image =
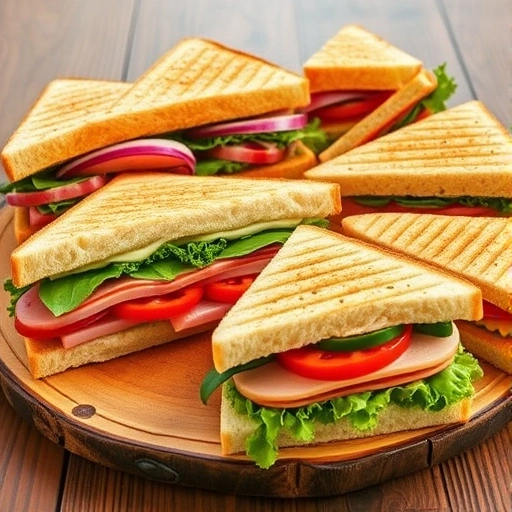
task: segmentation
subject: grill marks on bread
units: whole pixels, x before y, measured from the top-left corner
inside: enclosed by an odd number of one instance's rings
[[[474,282],[482,288],[484,298],[507,310],[511,306],[512,278],[510,271],[512,264],[512,225],[510,219],[485,217],[459,217],[419,214],[404,214],[385,213],[351,217],[343,220],[343,230],[348,234],[401,252],[420,259],[456,273]]]
[[[496,197],[508,196],[512,186],[512,137],[480,101],[471,101],[435,115],[369,142],[321,164],[305,173],[306,178],[340,183],[343,196],[377,195],[450,196],[473,196]]]
[[[465,282],[452,278],[425,266],[338,234],[310,226],[299,226],[276,256],[263,271],[251,287],[223,319],[213,334],[212,341],[215,367],[221,371],[265,355],[300,347],[333,336],[340,337],[372,331],[383,327],[405,323],[447,321],[461,316],[479,318],[481,307],[479,290]]]

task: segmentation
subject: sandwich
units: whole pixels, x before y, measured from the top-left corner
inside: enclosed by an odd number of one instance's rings
[[[13,250],[11,257],[11,278],[3,285],[13,298],[10,307],[16,330],[25,339],[30,371],[36,379],[92,362],[103,361],[211,328],[226,312],[244,289],[268,262],[297,225],[304,223],[324,223],[323,218],[340,210],[339,195],[336,185],[290,180],[183,176],[162,172],[122,173]]]
[[[509,216],[512,212],[512,136],[481,101],[467,102],[402,128],[350,151],[328,162],[323,163],[305,173],[305,178],[339,183],[343,198],[343,216],[376,212],[404,212],[472,216]],[[340,219],[334,219],[338,226]]]
[[[310,83],[311,103],[304,110],[310,118],[319,118],[322,128],[326,131],[328,144],[319,155],[321,161],[329,160],[386,133],[446,108],[446,102],[455,91],[456,87],[453,79],[447,75],[444,64],[433,71],[425,69],[421,61],[396,47],[375,34],[358,25],[346,25],[305,62],[303,70]]]
[[[316,164],[316,156],[303,143],[306,138],[311,142],[324,135],[307,121],[305,114],[294,114],[292,110],[310,103],[307,79],[252,55],[203,39],[189,38],[181,41],[158,60],[133,83],[72,79],[56,79],[49,84],[25,119],[9,139],[2,152],[2,162],[9,181],[1,189],[8,203],[16,207],[16,224],[20,230],[19,240],[46,224],[86,195],[102,186],[117,172],[144,170],[163,170],[176,173],[213,175],[262,170],[265,176],[293,178],[302,176],[302,172]]]
[[[512,228],[509,218],[481,217],[477,218],[399,213],[384,213],[354,216],[344,219],[342,225],[346,234],[387,248],[434,265],[470,281],[481,289],[483,297],[483,318],[475,321],[457,321],[462,343],[468,351],[508,373],[512,373]]]
[[[221,321],[212,334],[212,351],[214,367],[203,380],[200,392],[203,402],[222,384],[220,429],[222,452],[226,454],[245,452],[262,468],[268,468],[275,462],[281,448],[324,443],[426,427],[464,422],[468,420],[474,388],[472,382],[483,374],[477,360],[460,348],[458,329],[452,324],[455,319],[478,320],[482,315],[481,291],[470,283],[419,263],[330,231],[311,226],[299,226],[239,300]]]

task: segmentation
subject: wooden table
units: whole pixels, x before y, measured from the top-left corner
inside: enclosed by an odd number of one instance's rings
[[[360,23],[423,60],[429,68],[446,61],[459,86],[451,106],[473,98],[482,99],[506,126],[512,126],[511,84],[512,3],[508,0],[481,1],[477,0],[333,0],[229,1],[188,0],[184,2],[159,0],[48,0],[44,2],[29,0],[1,0],[0,5],[0,61],[2,72],[0,87],[0,145],[4,144],[47,82],[56,77],[85,77],[103,79],[132,80],[183,36],[204,36],[259,55],[299,73],[305,59],[345,23]],[[48,440],[17,415],[0,391],[0,511],[79,511],[254,510],[293,511],[362,510],[468,510],[503,511],[512,509],[512,422],[476,447],[436,466],[362,490],[327,498],[274,499],[228,495],[156,482],[104,467],[70,453]]]

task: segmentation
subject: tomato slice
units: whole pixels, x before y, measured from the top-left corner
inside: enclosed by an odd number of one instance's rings
[[[234,304],[250,286],[257,276],[257,274],[249,275],[230,278],[205,285],[204,293],[206,298],[214,301]]]
[[[16,316],[14,320],[15,330],[22,336],[39,340],[45,340],[55,338],[59,338],[64,335],[74,332],[91,324],[107,314],[108,310],[104,311],[101,311],[95,314],[71,324],[57,328],[49,326],[41,327],[34,327],[27,324],[22,321]]]
[[[381,105],[393,93],[388,91],[374,94],[358,99],[349,100],[336,104],[320,108],[313,113],[314,117],[318,117],[323,121],[328,121],[347,120],[345,119],[364,117]]]
[[[364,350],[358,350],[351,352],[337,352],[320,350],[314,344],[276,354],[276,360],[286,369],[301,376],[319,380],[341,380],[350,379],[366,375],[376,371],[390,364],[403,354],[411,344],[412,325],[408,325],[402,334],[382,345]]]
[[[222,145],[209,150],[208,154],[213,158],[238,162],[256,164],[269,164],[276,163],[284,159],[286,153],[286,149],[280,148],[273,144],[269,144],[265,145],[257,143],[245,143],[238,145]]]
[[[200,286],[189,286],[170,294],[131,300],[117,304],[112,307],[112,313],[119,318],[144,322],[162,320],[166,320],[182,314],[190,310],[200,301],[203,294],[203,288]]]
[[[489,302],[484,300],[483,303],[483,318],[490,318],[502,320],[512,321],[512,313],[508,312]]]
[[[91,193],[105,185],[107,181],[106,176],[94,176],[85,180],[44,190],[32,192],[13,192],[6,194],[6,199],[7,203],[13,206],[20,206],[24,207],[37,206],[60,201],[77,198]]]

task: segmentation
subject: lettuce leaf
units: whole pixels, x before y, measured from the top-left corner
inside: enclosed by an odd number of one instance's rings
[[[249,142],[263,142],[276,144],[279,148],[284,148],[296,141],[301,141],[316,154],[325,148],[328,144],[325,132],[320,129],[320,121],[316,119],[308,123],[303,129],[286,131],[251,134],[239,134],[192,139],[188,137],[185,132],[167,134],[166,136],[183,143],[189,147],[192,151],[197,152],[196,175],[209,176],[221,173],[232,174],[250,167],[249,164],[209,158],[201,154],[215,147],[223,145],[237,145]]]
[[[408,114],[392,127],[390,131],[394,131],[415,121],[418,116],[424,109],[428,110],[430,114],[434,114],[446,110],[447,106],[446,102],[456,91],[457,85],[453,77],[449,76],[446,72],[446,63],[443,63],[433,70],[438,82],[436,89],[417,104]]]
[[[405,207],[414,208],[425,208],[425,210],[432,208],[442,208],[450,206],[459,205],[473,207],[482,207],[491,208],[504,215],[512,215],[512,199],[503,197],[472,197],[468,196],[452,197],[424,197],[402,196],[358,196],[353,198],[358,203],[362,205],[377,208],[386,206],[392,202]]]
[[[473,382],[483,376],[483,372],[477,360],[460,346],[451,365],[436,375],[404,385],[381,390],[355,394],[291,409],[267,408],[256,404],[241,395],[236,389],[232,379],[226,383],[226,396],[238,413],[249,417],[254,423],[254,430],[245,443],[247,454],[261,468],[267,469],[276,461],[278,453],[277,439],[281,431],[287,431],[296,441],[314,442],[315,425],[335,423],[342,419],[349,421],[352,427],[360,431],[370,431],[379,423],[379,415],[391,404],[404,408],[416,408],[426,411],[439,411],[475,394]]]

